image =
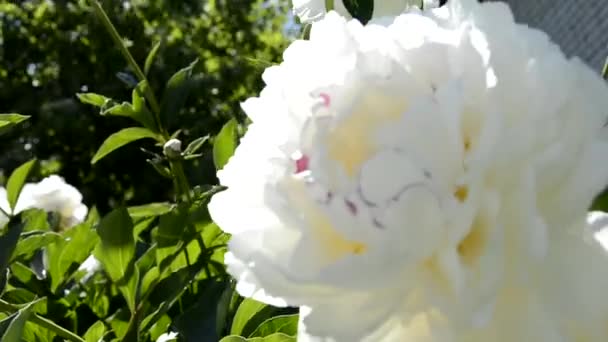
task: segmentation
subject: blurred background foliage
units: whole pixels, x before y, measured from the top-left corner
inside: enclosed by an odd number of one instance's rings
[[[46,0],[12,1],[0,0],[0,112],[19,112],[33,117],[21,127],[1,136],[0,170],[6,173],[35,156],[42,161],[39,177],[58,172],[83,193],[85,203],[104,212],[119,204],[133,205],[166,199],[171,193],[171,182],[159,176],[146,162],[141,147],[153,150],[154,146],[144,141],[132,144],[92,166],[90,161],[96,150],[108,135],[131,124],[128,118],[115,118],[111,120],[100,116],[97,109],[80,103],[74,94],[81,92],[94,92],[122,101],[130,101],[134,77],[108,34],[85,0]],[[279,61],[289,38],[298,28],[287,21],[289,1],[237,0],[131,0],[103,0],[102,4],[121,35],[125,38],[136,61],[142,66],[151,48],[160,40],[161,46],[148,77],[157,96],[173,73],[199,59],[193,78],[195,83],[185,106],[177,113],[173,113],[169,131],[182,128],[180,138],[186,142],[205,135],[215,135],[226,121],[233,117],[244,121],[239,102],[258,93],[262,85],[260,74],[267,65]],[[190,163],[186,169],[193,184],[215,184],[215,172],[207,145],[205,156]]]

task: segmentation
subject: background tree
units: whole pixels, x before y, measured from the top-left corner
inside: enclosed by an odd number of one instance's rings
[[[95,205],[103,212],[118,203],[138,204],[167,198],[172,182],[162,180],[146,162],[140,147],[152,147],[141,143],[136,143],[92,166],[89,161],[102,141],[110,134],[129,124],[128,119],[106,120],[93,107],[81,104],[75,96],[77,92],[95,92],[120,100],[130,100],[133,78],[123,58],[100,23],[93,15],[87,1],[46,0],[14,1],[1,0],[0,5],[0,111],[17,112],[33,116],[22,129],[1,136],[3,153],[0,157],[0,170],[10,170],[34,156],[42,160],[41,176],[52,172],[59,173],[84,193],[86,204]],[[102,3],[118,30],[130,44],[130,50],[137,62],[142,65],[149,51],[158,42],[162,43],[148,76],[155,91],[159,93],[170,76],[196,59],[200,60],[194,73],[192,89],[185,106],[177,113],[171,113],[170,131],[181,127],[184,140],[217,132],[231,116],[242,120],[239,102],[258,92],[261,85],[260,74],[268,63],[278,61],[285,46],[287,2],[251,0],[186,0],[182,1],[142,0],[125,1],[107,0]],[[215,182],[214,170],[206,149],[205,157],[193,162],[189,174],[194,184]]]

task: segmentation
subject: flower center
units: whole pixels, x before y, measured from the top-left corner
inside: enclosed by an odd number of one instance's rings
[[[335,124],[329,131],[324,140],[328,157],[340,165],[348,177],[352,178],[356,176],[363,163],[372,157],[379,147],[376,136],[380,127],[398,120],[406,109],[405,101],[393,98],[378,92],[370,92],[355,104],[351,112],[345,115],[338,114],[334,119]],[[323,101],[329,106],[330,102],[329,98],[326,94]]]

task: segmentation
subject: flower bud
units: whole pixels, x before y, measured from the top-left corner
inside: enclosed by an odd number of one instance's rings
[[[177,139],[171,139],[165,143],[163,147],[163,151],[164,155],[168,157],[169,159],[173,159],[177,158],[181,156],[181,141]]]

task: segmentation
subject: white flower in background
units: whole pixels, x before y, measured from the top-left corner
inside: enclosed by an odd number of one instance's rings
[[[266,86],[259,97],[247,100],[242,106],[252,122],[233,158],[217,177],[229,189],[214,196],[208,208],[215,222],[232,236],[225,259],[229,271],[238,281],[238,293],[274,305],[301,306],[300,341],[607,341],[608,301],[602,299],[608,284],[608,256],[587,225],[586,211],[595,195],[608,183],[608,141],[600,135],[608,106],[608,88],[601,78],[577,59],[568,60],[544,33],[515,23],[506,4],[453,0],[445,7],[427,12],[413,12],[365,26],[331,12],[312,27],[310,41],[296,41],[286,50],[281,65],[267,69],[263,76]]]
[[[60,214],[62,226],[67,227],[73,226],[84,221],[88,212],[87,206],[82,203],[82,194],[74,187],[66,183],[62,177],[56,175],[52,175],[37,183],[26,183],[22,189],[14,210],[15,214],[28,209],[35,208]],[[5,212],[10,213],[10,208],[7,199],[6,190],[0,187],[0,206]],[[4,219],[0,218],[0,223]]]
[[[97,272],[103,269],[101,262],[93,255],[91,255],[79,266],[78,271],[84,272],[83,276],[80,280],[81,283],[85,283],[89,281]]]
[[[374,0],[372,18],[378,18],[388,16],[395,16],[413,8],[419,8],[428,9],[438,7],[440,1],[436,0]],[[326,8],[327,0],[292,0],[294,14],[298,16],[303,23],[308,23],[317,21],[323,18],[327,12]],[[334,10],[348,18],[352,18],[342,0],[333,0]]]
[[[169,333],[165,333],[158,337],[159,338],[155,341],[158,342],[168,342],[177,341],[178,339],[178,333],[174,332],[167,332]]]
[[[26,184],[21,194],[31,202],[26,206],[41,209],[50,212],[54,212],[60,214],[63,226],[70,227],[79,223],[83,222],[86,217],[88,210],[87,206],[82,203],[82,195],[76,188],[71,185],[66,183],[62,177],[56,175],[52,175],[35,184]]]

